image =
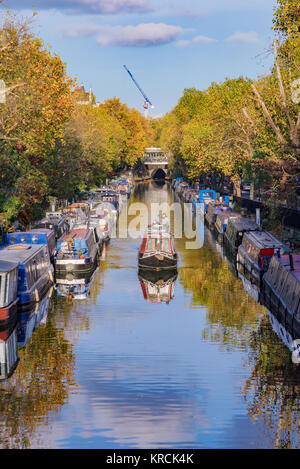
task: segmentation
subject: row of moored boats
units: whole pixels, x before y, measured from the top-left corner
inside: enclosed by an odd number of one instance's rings
[[[296,337],[300,337],[300,255],[292,252],[290,248],[270,233],[265,231],[252,219],[243,217],[240,213],[233,210],[229,197],[224,197],[224,200],[217,200],[217,195],[214,190],[208,189],[196,191],[180,179],[173,180],[173,188],[180,199],[184,202],[190,202],[195,213],[204,219],[206,225],[215,234],[217,242],[224,250],[226,256],[235,267],[237,275],[242,279],[246,280],[251,285],[252,291],[256,292],[255,298],[261,303]]]
[[[65,207],[59,211],[48,212],[45,217],[37,222],[29,229],[25,231],[5,232],[1,226],[0,251],[0,331],[6,329],[8,324],[12,324],[18,319],[18,313],[28,311],[41,303],[48,294],[50,288],[55,286],[59,296],[70,298],[78,298],[83,297],[100,262],[116,227],[118,217],[124,205],[127,201],[133,186],[133,181],[129,176],[112,182],[106,186],[102,186],[92,192],[83,192],[80,196],[80,200]],[[0,341],[0,356],[1,354],[1,339]]]

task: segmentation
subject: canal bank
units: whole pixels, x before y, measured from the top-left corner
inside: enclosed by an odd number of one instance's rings
[[[172,283],[173,295],[171,301],[156,303],[145,300],[137,267],[137,257],[141,238],[113,238],[91,285],[90,294],[85,300],[71,301],[53,294],[37,328],[30,334],[30,321],[38,319],[35,312],[23,321],[23,329],[28,332],[26,345],[19,348],[20,363],[11,378],[0,384],[1,440],[2,447],[63,448],[253,448],[299,447],[298,428],[300,405],[298,390],[300,376],[297,366],[292,363],[290,352],[277,335],[265,309],[254,301],[244,289],[243,284],[230,270],[230,265],[209,231],[201,223],[198,228],[205,237],[202,249],[186,249],[186,237],[175,239],[175,246],[178,253],[178,276]],[[137,187],[130,200],[130,206],[136,203],[174,203],[174,196],[168,185],[151,182]]]

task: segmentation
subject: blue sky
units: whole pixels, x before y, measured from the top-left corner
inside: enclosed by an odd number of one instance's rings
[[[185,88],[193,87],[204,90],[213,82],[220,82],[229,77],[246,76],[252,78],[268,73],[273,60],[270,51],[273,34],[271,28],[275,0],[90,0],[4,0],[4,6],[15,10],[22,16],[32,15],[32,10],[39,12],[33,29],[47,42],[51,44],[53,52],[58,53],[67,64],[68,73],[87,89],[92,88],[98,101],[102,102],[106,99],[117,96],[130,107],[134,107],[143,113],[143,99],[123,67],[124,63],[129,68],[144,91],[155,106],[150,114],[154,117],[162,115],[174,107]]]

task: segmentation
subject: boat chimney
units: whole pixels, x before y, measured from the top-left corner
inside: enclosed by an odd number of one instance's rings
[[[292,254],[289,254],[290,268],[291,271],[294,271],[293,257]]]

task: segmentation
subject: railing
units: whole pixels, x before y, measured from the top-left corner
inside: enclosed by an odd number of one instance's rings
[[[143,161],[145,164],[150,163],[168,163],[168,157],[167,155],[159,154],[146,154]]]

